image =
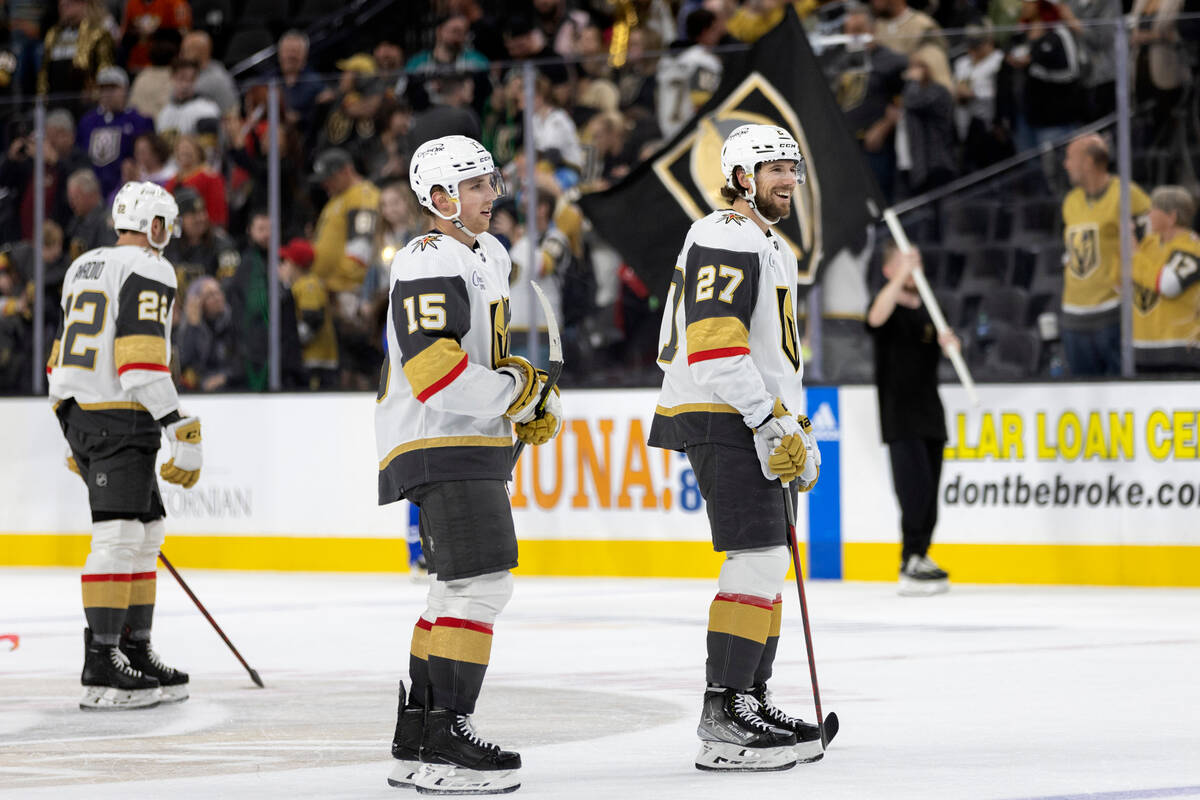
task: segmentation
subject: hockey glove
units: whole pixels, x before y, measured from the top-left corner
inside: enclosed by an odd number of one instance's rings
[[[514,427],[517,438],[527,445],[541,445],[553,439],[560,431],[562,427],[562,406],[560,393],[558,387],[554,386],[548,396],[544,414],[541,418],[535,418],[528,422],[516,423]],[[546,372],[538,370],[538,388],[537,392],[539,397],[548,377]]]
[[[171,458],[160,468],[160,473],[164,480],[190,489],[198,480],[202,464],[201,427],[200,420],[195,417],[184,417],[164,427],[164,431],[171,446]]]
[[[804,468],[807,455],[802,429],[797,419],[791,416],[781,400],[776,399],[772,414],[754,430],[754,444],[763,474],[769,480],[779,479],[785,484],[796,478]]]
[[[802,492],[810,491],[816,484],[819,477],[821,458],[819,447],[813,431],[811,422],[807,416],[798,414],[798,420],[801,428],[806,454],[804,465],[798,475],[798,489]]]
[[[496,371],[504,373],[512,377],[516,382],[506,414],[509,419],[517,424],[531,421],[535,414],[535,409],[539,394],[540,383],[537,371],[529,361],[517,356],[500,359],[497,363]]]

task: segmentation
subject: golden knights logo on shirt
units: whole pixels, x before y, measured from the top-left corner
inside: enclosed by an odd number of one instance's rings
[[[1153,287],[1148,287],[1135,283],[1133,289],[1133,300],[1135,309],[1141,314],[1146,315],[1150,313],[1158,303],[1160,296],[1157,290]]]
[[[429,233],[413,241],[411,248],[412,252],[423,251],[427,248],[437,249],[437,242],[441,239],[441,234],[437,233]]]
[[[841,74],[838,78],[836,89],[836,96],[838,104],[843,111],[849,111],[858,107],[866,97],[870,73],[864,69],[851,69]]]
[[[1085,278],[1095,271],[1100,266],[1099,241],[1099,228],[1094,222],[1069,227],[1066,235],[1068,243],[1068,268],[1073,275],[1080,279]]]
[[[653,170],[693,222],[716,210],[728,209],[728,205],[720,195],[720,188],[725,185],[725,176],[720,174],[721,150],[727,135],[743,124],[780,125],[795,135],[807,167],[807,181],[794,189],[792,215],[776,225],[774,230],[791,248],[798,260],[801,283],[811,283],[822,255],[821,179],[818,173],[823,165],[816,164],[798,115],[784,97],[759,72],[753,71],[712,112],[699,121],[694,131],[655,161]]]

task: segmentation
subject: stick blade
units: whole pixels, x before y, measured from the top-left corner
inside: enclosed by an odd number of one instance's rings
[[[831,712],[824,718],[822,727],[823,743],[823,747],[828,747],[840,729],[839,719],[836,713]]]
[[[256,670],[252,669],[248,669],[249,675],[252,681],[260,688],[266,688],[263,682]]]

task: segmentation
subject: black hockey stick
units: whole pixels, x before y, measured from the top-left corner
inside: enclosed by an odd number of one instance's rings
[[[543,419],[550,394],[560,377],[563,369],[563,358],[561,338],[556,318],[548,299],[537,283],[531,280],[531,285],[542,307],[546,321],[549,344],[549,360],[546,381],[541,390],[535,410],[535,419]],[[525,445],[524,441],[518,441],[513,448],[512,464],[514,470]]]
[[[789,531],[789,547],[791,551],[799,597],[800,607],[817,722],[820,733],[823,751],[839,730],[839,723],[836,713],[830,712],[827,718],[823,716],[808,613],[796,529],[796,513],[791,491],[787,484],[781,484],[783,491]]]
[[[197,607],[249,674],[252,681],[260,688],[264,688],[264,683],[255,670],[249,665],[210,614],[167,558],[165,554],[160,550],[158,557],[178,582],[181,587]]]

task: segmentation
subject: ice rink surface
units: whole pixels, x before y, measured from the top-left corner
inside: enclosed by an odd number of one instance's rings
[[[955,585],[948,596],[900,599],[893,585],[815,582],[808,586],[823,706],[838,713],[843,728],[823,761],[779,773],[714,775],[693,768],[703,675],[705,623],[716,581],[517,578],[515,597],[496,625],[492,662],[475,721],[482,736],[520,751],[525,763],[518,798],[674,799],[805,798],[987,798],[1032,800],[1200,797],[1200,590]],[[403,575],[185,572],[185,577],[267,685],[258,690],[166,571],[161,569],[154,644],[166,661],[192,672],[192,698],[184,704],[134,712],[88,714],[77,709],[83,628],[78,571],[63,569],[0,569],[0,633],[20,636],[17,650],[0,637],[0,798],[376,798],[417,796],[386,785],[398,677],[405,676],[411,625],[423,606],[424,587]],[[795,586],[789,585],[773,690],[781,707],[812,720],[812,702]]]

